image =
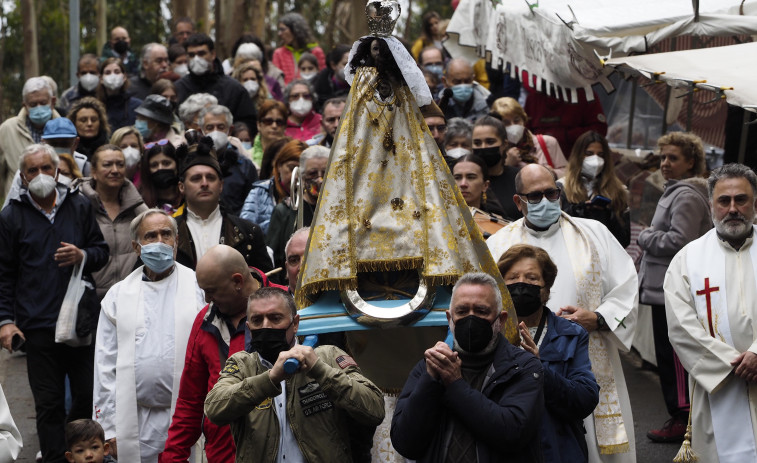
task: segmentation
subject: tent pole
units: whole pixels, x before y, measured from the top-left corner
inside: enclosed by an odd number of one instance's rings
[[[666,85],[666,96],[665,103],[663,109],[662,128],[661,135],[666,135],[668,127],[667,120],[668,113],[671,94],[671,87],[668,85]]]
[[[629,118],[626,148],[631,149],[633,134],[634,121],[636,101],[637,79],[636,75],[633,78],[632,85],[631,100],[630,105]]]
[[[691,132],[692,126],[693,111],[694,97],[694,91],[695,87],[693,83],[691,85],[692,90],[688,96],[687,117],[686,128],[686,132]]]
[[[738,156],[738,163],[744,164],[746,148],[749,131],[749,124],[751,117],[751,112],[747,110],[743,110],[743,123],[741,129],[739,149]]]

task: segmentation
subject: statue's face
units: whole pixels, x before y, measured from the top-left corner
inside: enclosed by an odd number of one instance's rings
[[[376,60],[377,62],[380,53],[379,40],[374,40],[371,44],[371,55],[375,63]]]

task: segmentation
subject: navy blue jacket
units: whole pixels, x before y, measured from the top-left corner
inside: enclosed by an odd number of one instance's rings
[[[109,257],[109,249],[96,221],[91,201],[75,189],[66,192],[65,187],[58,183],[58,192],[63,198],[52,224],[31,202],[27,194],[23,193],[19,199],[12,199],[0,213],[0,282],[0,322],[14,321],[21,331],[36,329],[54,329],[63,299],[67,289],[73,266],[59,267],[54,258],[55,251],[61,246],[61,241],[73,244],[86,253],[87,257],[84,272],[86,276],[104,267]]]
[[[547,313],[547,329],[539,351],[539,356],[544,368],[544,387],[545,409],[541,427],[541,436],[545,462],[557,462],[576,463],[588,461],[588,452],[583,424],[583,419],[592,413],[599,400],[599,387],[592,372],[588,351],[589,335],[580,325],[556,316],[552,311],[545,307]]]
[[[476,446],[479,463],[496,462],[543,462],[538,429],[544,408],[543,387],[543,369],[539,360],[529,353],[513,346],[500,333],[495,355],[481,392],[472,388],[463,378],[446,387],[440,382],[435,381],[426,371],[425,360],[421,360],[412,371],[397,401],[391,427],[391,438],[393,446],[404,457],[422,462],[438,463],[445,460],[449,438],[448,419],[449,413],[464,424],[471,434],[477,438]]]

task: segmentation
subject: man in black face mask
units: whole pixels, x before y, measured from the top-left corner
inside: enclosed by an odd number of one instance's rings
[[[396,404],[391,430],[392,444],[404,457],[422,462],[542,462],[542,456],[538,433],[540,419],[544,405],[542,367],[538,359],[508,343],[500,331],[508,313],[502,310],[502,298],[494,277],[483,273],[471,273],[462,276],[454,286],[447,316],[454,338],[453,349],[441,341],[429,349],[411,373]]]
[[[299,321],[293,298],[288,292],[277,288],[261,288],[250,297],[247,311],[251,340],[251,352],[240,352],[230,357],[218,381],[205,399],[205,413],[211,421],[219,425],[230,424],[237,448],[236,461],[308,461],[331,462],[364,461],[355,455],[357,449],[370,449],[373,431],[364,435],[365,442],[356,442],[350,432],[356,426],[374,428],[384,419],[384,406],[382,392],[363,376],[354,360],[341,350],[333,346],[310,347],[297,344],[296,337]],[[299,360],[299,368],[292,375],[284,370],[284,362],[290,358]]]

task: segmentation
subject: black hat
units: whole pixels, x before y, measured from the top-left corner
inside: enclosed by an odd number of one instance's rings
[[[167,125],[171,125],[173,121],[173,116],[172,107],[170,101],[161,95],[153,95],[155,94],[147,96],[139,107],[135,111],[136,114],[146,117]]]
[[[202,137],[197,144],[186,147],[186,145],[181,145],[181,150],[186,149],[187,153],[180,171],[180,178],[184,177],[186,171],[190,168],[196,165],[205,165],[214,169],[222,180],[223,176],[222,171],[216,156],[215,150],[213,148],[213,140],[209,137]]]

